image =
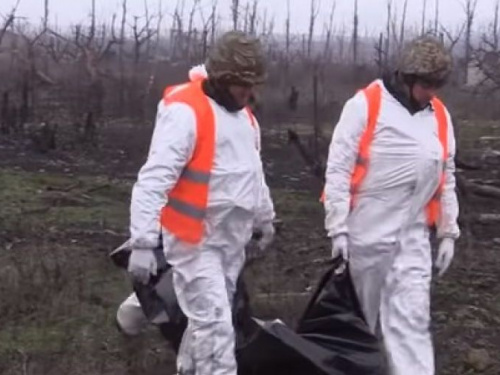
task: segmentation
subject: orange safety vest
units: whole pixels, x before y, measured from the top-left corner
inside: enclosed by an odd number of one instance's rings
[[[168,204],[162,208],[160,220],[162,227],[185,243],[198,244],[202,239],[204,232],[204,219],[206,215],[210,177],[214,161],[215,149],[215,118],[210,103],[201,86],[203,79],[187,83],[182,89],[174,91],[178,86],[167,87],[164,92],[163,100],[166,105],[176,102],[188,104],[194,111],[196,119],[197,139],[192,157],[185,167],[178,181],[168,196]],[[252,126],[256,127],[256,121],[250,109],[246,107]]]
[[[356,202],[356,197],[363,181],[368,171],[370,156],[370,148],[374,138],[375,129],[377,124],[381,105],[382,89],[380,85],[375,83],[370,85],[363,90],[367,100],[368,106],[368,115],[366,128],[361,137],[355,166],[351,176],[350,189],[350,205],[352,210]],[[444,104],[437,98],[433,98],[431,102],[434,110],[438,128],[438,137],[442,147],[443,169],[438,188],[434,195],[426,207],[427,224],[431,226],[435,225],[440,215],[441,207],[440,201],[445,181],[445,169],[448,153],[448,123]],[[324,202],[325,198],[325,192],[323,191],[320,201]]]

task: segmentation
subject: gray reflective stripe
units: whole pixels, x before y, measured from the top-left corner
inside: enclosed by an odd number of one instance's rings
[[[167,205],[176,211],[192,218],[201,220],[205,218],[206,212],[205,210],[195,207],[192,205],[173,198],[169,198]]]
[[[359,165],[367,165],[368,163],[368,162],[367,158],[364,157],[358,154],[356,162]]]
[[[195,171],[188,168],[185,168],[181,175],[181,178],[185,178],[193,182],[204,184],[208,184],[211,174],[206,172]]]

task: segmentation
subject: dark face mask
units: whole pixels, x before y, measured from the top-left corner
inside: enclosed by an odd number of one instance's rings
[[[202,87],[205,94],[211,98],[217,103],[223,107],[229,112],[237,112],[243,109],[245,107],[238,103],[230,92],[227,85],[211,79],[208,79],[203,82]]]

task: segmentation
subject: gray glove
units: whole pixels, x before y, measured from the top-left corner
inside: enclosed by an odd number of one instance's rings
[[[348,260],[349,256],[348,243],[348,239],[347,235],[338,235],[332,239],[332,259],[334,259],[340,256],[346,261]]]
[[[440,243],[436,260],[435,261],[435,265],[438,270],[438,275],[441,276],[446,272],[450,265],[454,256],[454,249],[455,241],[451,238],[443,238]]]
[[[156,257],[153,250],[132,250],[129,260],[128,271],[136,281],[146,284],[149,282],[151,276],[156,276],[157,272],[157,262]]]
[[[258,241],[258,245],[260,250],[264,250],[268,248],[268,247],[273,241],[275,233],[274,227],[272,222],[267,224],[262,228],[261,234],[261,238]]]

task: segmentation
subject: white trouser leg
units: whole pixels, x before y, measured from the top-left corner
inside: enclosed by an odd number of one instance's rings
[[[188,327],[183,338],[178,364],[181,371],[190,374],[193,368],[196,375],[237,375],[237,369],[235,357],[235,336],[232,321],[231,304],[232,292],[227,289],[233,289],[231,285],[235,284],[244,260],[244,249],[238,250],[242,255],[227,263],[226,251],[216,248],[202,248],[172,252],[168,253],[168,262],[173,265],[174,275],[174,286],[180,307],[188,319]]]
[[[430,322],[430,296],[431,268],[426,257],[413,256],[421,252],[428,252],[430,257],[430,249],[426,245],[424,250],[412,252],[405,249],[408,254],[397,257],[396,261],[387,278],[386,285],[382,293],[380,316],[381,329],[392,375],[434,375],[434,357],[432,340],[429,328]]]

